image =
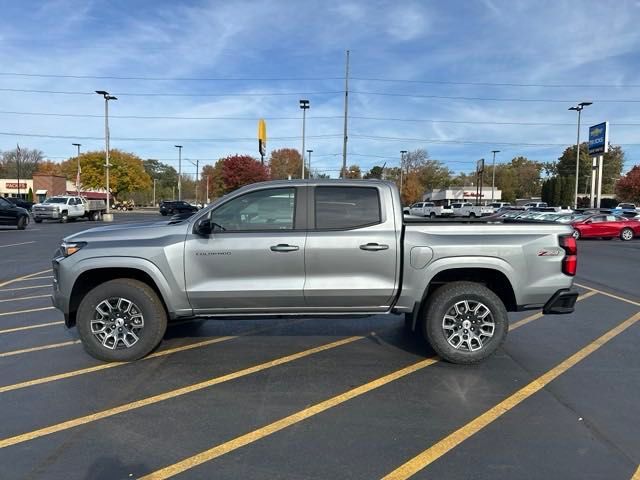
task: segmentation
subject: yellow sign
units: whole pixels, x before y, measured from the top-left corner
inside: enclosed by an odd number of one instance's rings
[[[258,123],[258,136],[259,152],[261,156],[264,156],[266,153],[267,133],[266,135],[266,123],[264,119],[260,119]]]

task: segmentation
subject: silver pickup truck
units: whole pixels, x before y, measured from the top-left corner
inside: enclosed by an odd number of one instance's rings
[[[65,238],[53,261],[54,305],[64,313],[67,327],[76,326],[85,349],[96,358],[109,361],[131,361],[145,356],[161,342],[169,319],[224,316],[405,314],[405,327],[420,331],[440,357],[454,363],[475,363],[494,353],[508,332],[507,311],[543,309],[544,313],[571,313],[578,294],[571,288],[577,260],[576,244],[569,226],[549,224],[458,222],[436,223],[403,217],[399,194],[394,184],[381,181],[268,181],[243,187],[185,220],[94,228]]]

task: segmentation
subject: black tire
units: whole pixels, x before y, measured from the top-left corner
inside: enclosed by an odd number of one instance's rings
[[[162,211],[160,212],[162,216],[167,216],[167,212],[166,211]]]
[[[99,285],[91,290],[82,300],[77,312],[76,323],[79,335],[86,351],[92,356],[98,359],[111,362],[116,361],[133,361],[144,357],[157,347],[164,336],[167,326],[167,315],[162,302],[154,290],[144,283],[133,279],[122,278],[109,281]],[[103,301],[115,297],[126,298],[137,306],[143,317],[144,327],[137,332],[138,340],[129,347],[111,349],[104,346],[91,330],[91,322],[96,316],[96,309]]]
[[[436,215],[435,212],[431,212],[429,216],[431,219],[435,219]]]
[[[474,282],[461,281],[446,284],[437,289],[429,298],[426,313],[422,319],[421,325],[424,336],[439,356],[449,362],[457,364],[472,364],[480,362],[493,354],[503,342],[507,334],[509,326],[506,308],[501,300],[493,291],[482,285]],[[489,339],[482,342],[475,341],[480,347],[474,350],[470,347],[475,340],[468,340],[466,348],[457,348],[450,344],[443,324],[446,316],[454,312],[454,306],[461,301],[466,301],[470,304],[483,305],[488,309],[493,321],[493,332]],[[461,321],[468,322],[467,329],[485,328],[489,327],[479,327],[472,322],[477,321],[472,312],[467,316],[458,315]],[[459,335],[462,343],[462,335],[455,332],[451,336]],[[471,333],[465,337],[470,338]]]
[[[469,217],[474,219],[476,218],[476,214],[473,212],[471,212],[469,216]]]
[[[42,223],[43,220],[40,218],[34,218],[35,223]]]
[[[627,227],[626,227],[621,230],[620,237],[620,239],[624,241],[629,241],[633,239],[634,237],[634,232],[631,228]]]
[[[68,212],[64,211],[61,213],[60,222],[61,223],[67,223],[69,219],[68,214]]]
[[[20,216],[17,223],[17,229],[20,230],[25,230],[28,224],[28,220],[27,217],[23,216]]]
[[[578,229],[574,229],[572,236],[577,240],[579,240],[581,238],[581,234],[579,230]]]

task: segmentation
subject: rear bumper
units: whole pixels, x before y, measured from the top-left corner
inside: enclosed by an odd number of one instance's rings
[[[561,289],[556,292],[543,308],[543,314],[571,314],[574,310],[574,306],[579,295],[577,291],[572,289]]]

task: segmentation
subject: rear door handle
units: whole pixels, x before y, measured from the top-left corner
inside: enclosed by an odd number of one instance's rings
[[[389,246],[387,245],[375,243],[368,243],[363,245],[362,246],[361,244],[359,248],[363,250],[370,251],[376,251],[385,250],[389,249]]]
[[[279,244],[270,247],[270,250],[276,252],[290,252],[299,250],[299,246],[284,244]]]

